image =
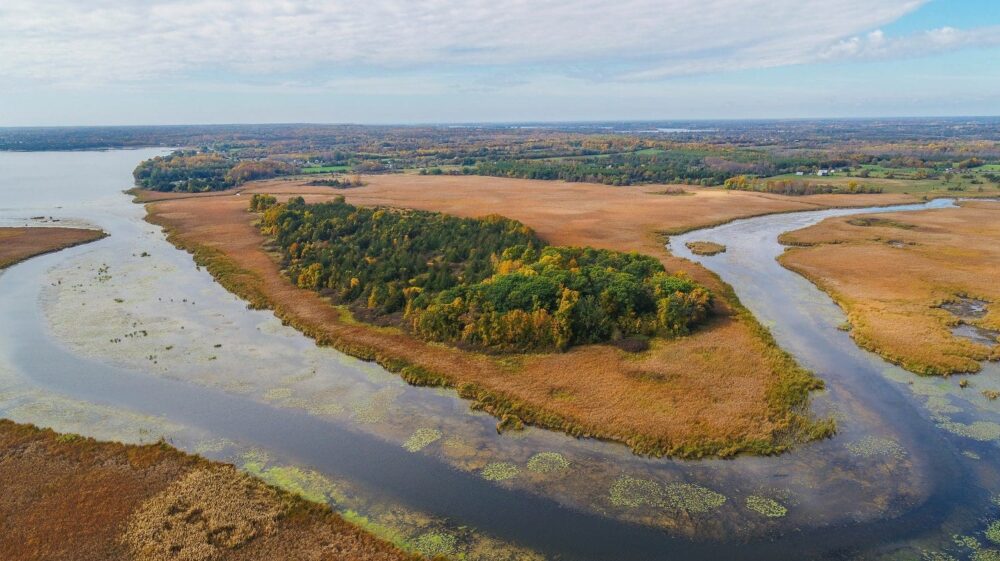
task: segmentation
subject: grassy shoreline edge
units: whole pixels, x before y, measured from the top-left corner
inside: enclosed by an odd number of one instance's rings
[[[280,321],[315,340],[318,345],[331,347],[350,356],[377,364],[415,386],[447,387],[455,389],[460,397],[471,401],[472,408],[486,412],[499,419],[498,429],[528,425],[563,432],[569,435],[623,443],[638,455],[692,459],[711,457],[730,458],[741,454],[774,455],[788,451],[794,444],[833,436],[836,431],[833,419],[813,419],[808,412],[809,392],[823,388],[823,382],[797,364],[790,354],[780,349],[769,331],[740,303],[733,290],[716,275],[711,273],[724,289],[722,295],[738,320],[747,322],[752,332],[770,352],[768,358],[775,363],[778,376],[769,390],[768,414],[783,421],[786,428],[768,439],[741,438],[724,440],[707,439],[676,443],[648,434],[623,434],[606,428],[585,425],[565,416],[523,402],[503,393],[469,382],[456,385],[450,377],[378,349],[327,336],[320,327],[302,320],[279,305],[275,305],[258,285],[262,281],[257,273],[242,268],[221,251],[204,244],[182,240],[177,231],[152,208],[156,202],[145,203],[146,221],[162,228],[168,242],[192,255],[196,264],[203,267],[226,289],[247,302],[249,309],[271,310]]]

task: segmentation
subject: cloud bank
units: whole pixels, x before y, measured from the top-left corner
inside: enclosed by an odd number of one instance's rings
[[[402,70],[438,71],[459,68],[508,68],[581,75],[592,70],[615,79],[646,79],[849,58],[882,58],[985,43],[996,44],[997,30],[964,31],[944,29],[909,38],[891,40],[871,31],[921,7],[927,0],[621,0],[612,3],[605,0],[329,0],[325,1],[133,0],[4,0],[0,6],[0,90],[4,81],[76,84],[140,83],[179,78],[206,81],[243,78],[266,84],[279,84],[315,73],[319,82],[338,76],[379,76]]]

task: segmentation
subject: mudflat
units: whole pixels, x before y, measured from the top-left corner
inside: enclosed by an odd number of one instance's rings
[[[860,345],[918,374],[938,375],[978,371],[983,360],[1000,358],[1000,342],[988,340],[1000,330],[1000,287],[997,283],[997,273],[1000,269],[1000,202],[963,201],[958,208],[832,218],[817,225],[783,235],[781,242],[795,246],[779,258],[783,265],[803,275],[832,296],[847,313],[852,335]],[[958,305],[967,300],[982,302],[985,309],[968,317],[948,310],[949,304]],[[952,334],[952,329],[961,322],[983,331],[979,342]]]
[[[173,243],[194,253],[225,286],[257,306],[275,310],[279,317],[321,342],[359,357],[373,359],[405,376],[415,367],[433,374],[410,381],[450,385],[498,418],[514,417],[529,424],[626,443],[639,453],[686,457],[781,452],[797,441],[828,434],[831,424],[810,418],[807,409],[808,393],[822,384],[796,365],[715,276],[702,267],[665,252],[662,233],[683,231],[753,215],[840,206],[893,204],[914,201],[906,195],[829,195],[796,197],[692,188],[694,196],[672,197],[656,194],[663,186],[619,188],[588,184],[476,177],[432,177],[409,175],[367,176],[363,187],[342,190],[304,185],[308,180],[275,180],[250,183],[244,189],[197,197],[140,193],[140,200],[148,201],[149,220],[166,228]],[[498,214],[522,221],[550,243],[642,252],[659,258],[669,271],[683,271],[709,287],[719,296],[715,319],[688,337],[654,340],[650,350],[633,354],[609,345],[589,345],[554,354],[534,354],[499,357],[421,341],[397,329],[378,328],[357,321],[310,290],[296,288],[283,274],[254,225],[256,216],[248,211],[249,193],[269,193],[281,199],[300,194],[309,203],[344,195],[349,203],[433,210],[461,216]]]
[[[105,233],[99,230],[75,228],[47,227],[17,227],[15,228],[0,228],[0,269],[7,267],[34,256],[97,240],[105,236]]]

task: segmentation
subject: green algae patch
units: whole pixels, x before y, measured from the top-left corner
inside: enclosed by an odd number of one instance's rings
[[[440,439],[442,435],[441,431],[433,428],[418,428],[403,444],[403,448],[411,452],[417,452]]]
[[[518,475],[520,471],[516,465],[506,462],[494,462],[485,466],[480,473],[482,478],[491,481],[500,481],[512,479]]]
[[[902,458],[906,453],[904,448],[895,440],[890,438],[871,436],[867,436],[857,441],[845,445],[850,453],[856,456],[864,458],[886,457],[897,458]]]
[[[340,495],[332,481],[320,473],[313,470],[300,468],[292,466],[280,466],[266,467],[270,460],[270,456],[262,449],[250,449],[241,456],[242,467],[245,471],[269,484],[300,496],[310,501],[322,504],[335,503]]]
[[[563,455],[556,452],[541,452],[535,454],[527,461],[527,470],[537,473],[547,473],[560,472],[569,468],[570,463]]]
[[[689,483],[673,483],[666,486],[666,497],[669,505],[690,513],[697,513],[708,512],[719,508],[728,500],[725,496],[703,486]]]
[[[746,498],[745,504],[748,509],[764,516],[771,518],[778,518],[786,516],[787,512],[787,508],[773,499],[756,495],[751,495]]]
[[[435,530],[424,533],[417,537],[412,543],[412,549],[418,553],[430,559],[440,556],[445,557],[452,556],[455,552],[458,539],[452,534]]]

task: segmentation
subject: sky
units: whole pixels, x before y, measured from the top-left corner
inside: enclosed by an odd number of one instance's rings
[[[320,123],[418,123],[1000,115],[1000,0],[349,0],[1,0],[0,5],[0,126],[311,122]]]

